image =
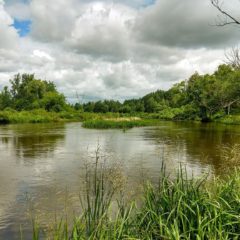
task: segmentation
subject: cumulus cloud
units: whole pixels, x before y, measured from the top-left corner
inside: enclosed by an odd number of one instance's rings
[[[0,1],[0,42],[0,49],[7,49],[16,48],[17,46],[18,40],[18,36],[17,32],[15,28],[11,26],[13,24],[13,20],[9,14],[5,11],[4,6],[4,2],[1,0]]]
[[[89,4],[85,7],[85,11],[77,18],[72,32],[70,38],[66,42],[79,53],[92,55],[93,56],[106,58],[113,59],[117,58],[121,60],[128,57],[129,46],[131,39],[131,22],[135,17],[136,14],[134,10],[122,5],[116,4],[106,4],[98,2],[98,3]]]
[[[151,6],[140,15],[136,23],[135,30],[140,40],[159,45],[170,46],[178,46],[186,48],[191,48],[208,47],[213,48],[222,47],[228,44],[236,44],[240,36],[240,31],[236,31],[236,28],[230,26],[226,28],[219,28],[215,26],[215,18],[217,15],[216,9],[214,9],[209,0],[205,0],[201,1],[197,0],[185,0],[180,2],[177,0],[159,0],[155,5]]]
[[[8,1],[6,7],[5,7],[7,12],[12,16],[10,17],[20,20],[24,20],[29,19],[31,14],[30,13],[30,8],[28,3],[19,1]]]
[[[219,28],[208,25],[214,22],[216,13],[207,0],[200,1],[194,0],[187,0],[179,2],[178,0],[159,0],[155,2],[151,0],[115,1],[107,0],[103,1],[77,0],[60,0],[56,1],[42,0],[21,1],[11,0],[4,5],[2,0],[0,2],[0,87],[6,84],[8,79],[18,72],[22,73],[26,72],[35,73],[36,77],[54,81],[58,89],[65,94],[70,101],[76,100],[76,91],[83,101],[111,98],[122,100],[127,98],[138,97],[159,88],[166,89],[176,82],[187,78],[196,71],[202,73],[213,72],[224,56],[224,49],[238,43],[240,31],[230,28]],[[32,21],[29,36],[19,37],[16,29],[12,25],[15,18]]]
[[[30,4],[30,8],[32,19],[32,36],[38,40],[46,42],[51,41],[59,41],[64,39],[70,35],[73,27],[77,12],[76,10],[77,0],[67,0],[69,1],[63,0],[54,1],[44,0],[32,0]]]

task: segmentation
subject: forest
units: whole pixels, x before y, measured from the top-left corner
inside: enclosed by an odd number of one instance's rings
[[[156,113],[161,117],[172,118],[178,120],[188,119],[189,120],[200,119],[204,121],[210,120],[221,116],[236,113],[239,111],[240,89],[240,70],[229,65],[220,65],[216,71],[212,74],[201,75],[196,72],[188,79],[176,84],[167,91],[162,90],[158,90],[143,97],[138,99],[125,100],[122,104],[117,101],[109,100],[94,102],[83,104],[84,111],[89,112],[110,112],[133,113],[139,112]]]
[[[188,79],[174,85],[168,90],[159,90],[148,94],[138,99],[132,99],[126,100],[122,103],[116,100],[101,100],[93,102],[69,104],[63,94],[58,92],[54,83],[50,81],[36,79],[34,74],[17,74],[10,82],[10,87],[5,86],[0,94],[0,110],[13,109],[19,111],[25,110],[26,111],[37,109],[43,109],[49,112],[58,112],[72,110],[83,112],[104,113],[118,113],[134,115],[141,113],[151,114],[152,118],[156,118],[170,120],[193,120],[210,121],[227,115],[236,114],[240,111],[240,68],[225,64],[219,66],[217,70],[212,74],[201,75],[196,72]]]

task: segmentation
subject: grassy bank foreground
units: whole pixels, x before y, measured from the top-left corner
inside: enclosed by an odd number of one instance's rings
[[[232,239],[240,239],[240,174],[237,170],[229,177],[224,180],[211,180],[211,182],[205,178],[188,178],[186,172],[181,168],[174,178],[174,176],[169,177],[165,172],[163,168],[157,185],[146,183],[143,188],[143,193],[138,203],[127,201],[122,198],[115,197],[119,191],[113,179],[109,180],[102,169],[93,169],[86,174],[86,196],[81,200],[82,206],[82,215],[72,220],[73,224],[69,224],[70,220],[52,224],[54,227],[49,230],[43,229],[34,222],[33,230],[33,239],[52,239],[56,240],[105,239],[113,240],[118,239],[127,239],[131,240],[144,239],[148,240],[153,239],[173,239],[171,240],[184,239],[198,240],[207,239],[213,240]],[[95,165],[98,166],[98,160]]]

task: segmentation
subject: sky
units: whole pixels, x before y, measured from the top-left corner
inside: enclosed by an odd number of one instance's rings
[[[219,27],[215,26],[218,13],[208,0],[110,0],[95,1],[87,0],[0,0],[0,90],[17,73],[35,73],[36,78],[54,81],[59,91],[65,94],[69,102],[74,102],[78,99],[83,102],[102,99],[116,99],[121,101],[132,98],[137,98],[158,89],[167,89],[177,82],[187,79],[196,71],[201,74],[213,72],[225,59],[225,53],[231,48],[239,45],[240,29],[234,26]],[[235,14],[240,8],[239,0],[223,1],[223,7]]]

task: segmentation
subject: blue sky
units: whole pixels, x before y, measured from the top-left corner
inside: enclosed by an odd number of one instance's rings
[[[13,25],[16,30],[17,28],[18,33],[20,37],[24,37],[27,36],[30,31],[31,21],[29,20],[22,20],[14,19],[14,21]]]

